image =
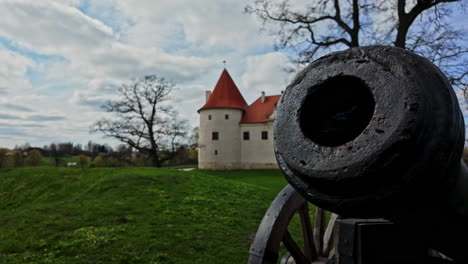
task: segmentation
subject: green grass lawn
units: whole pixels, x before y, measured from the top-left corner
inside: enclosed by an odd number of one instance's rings
[[[135,168],[110,168],[88,169],[39,167],[7,170],[0,170],[0,263],[200,263],[246,263],[250,242],[249,235],[255,232],[269,204],[286,183],[280,172],[275,170],[217,172],[200,170],[180,171],[173,169]]]

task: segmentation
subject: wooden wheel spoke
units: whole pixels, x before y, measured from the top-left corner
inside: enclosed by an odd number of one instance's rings
[[[333,259],[335,255],[336,251],[336,249],[337,248],[333,247],[330,252],[327,258],[329,259]]]
[[[325,214],[324,210],[318,207],[316,209],[316,214],[315,218],[313,234],[314,242],[317,252],[318,257],[319,256],[323,256],[323,237],[325,229]]]
[[[281,264],[289,264],[293,263],[297,264],[326,263],[327,258],[332,259],[334,254],[333,241],[334,237],[333,232],[334,227],[337,216],[333,214],[327,227],[325,210],[317,208],[315,212],[316,215],[314,223],[311,222],[311,217],[309,213],[309,205],[306,200],[289,185],[287,185],[274,200],[267,211],[256,234],[250,249],[248,264],[275,264],[278,260],[281,244],[290,252],[281,257]],[[294,240],[288,228],[296,212],[298,213],[304,248]],[[294,226],[297,222],[294,219]]]
[[[304,243],[304,253],[305,255],[309,260],[316,259],[318,255],[317,254],[317,250],[314,243],[313,236],[313,230],[311,224],[309,213],[308,205],[306,201],[298,211],[299,216],[300,218],[301,230]]]
[[[323,256],[328,256],[330,253],[333,246],[334,238],[334,229],[335,223],[338,217],[339,216],[333,213],[330,219],[326,230],[324,234],[323,241],[324,244],[323,249]]]
[[[286,231],[283,238],[283,243],[286,248],[294,259],[296,263],[297,264],[310,264],[312,260],[308,260],[297,244],[293,239],[291,235],[287,229]]]

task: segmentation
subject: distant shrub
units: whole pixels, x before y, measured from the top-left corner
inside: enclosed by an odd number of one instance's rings
[[[105,167],[105,162],[104,158],[100,155],[98,155],[93,161],[94,168],[95,167]]]
[[[29,151],[27,154],[26,161],[26,165],[29,166],[37,166],[41,165],[43,157],[41,153],[37,150],[34,149],[34,150]]]
[[[10,151],[7,149],[0,149],[0,168],[12,168],[14,167],[13,158],[12,156],[7,154]]]
[[[14,150],[13,155],[12,153],[13,163],[13,167],[17,168],[20,167],[24,166],[24,161],[23,152],[22,154],[21,150]]]
[[[105,159],[105,163],[106,167],[118,167],[120,166],[120,162],[116,159],[112,157],[108,157]]]
[[[89,162],[89,158],[85,155],[84,154],[80,154],[78,158],[78,165],[82,168],[83,168],[87,167]]]
[[[145,166],[147,163],[145,158],[141,156],[135,156],[131,158],[131,163],[133,166],[140,167]]]
[[[0,168],[5,168],[5,165],[7,157],[6,155],[8,151],[8,149],[0,149]]]
[[[188,155],[188,158],[192,161],[197,161],[198,159],[198,150],[196,149],[188,149],[187,151]]]

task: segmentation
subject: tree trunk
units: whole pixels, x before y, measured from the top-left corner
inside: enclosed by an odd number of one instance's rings
[[[155,167],[159,168],[161,167],[161,163],[158,157],[157,153],[151,153],[151,158],[152,166]]]
[[[359,34],[361,26],[360,23],[360,16],[359,1],[357,0],[353,0],[352,7],[353,5],[353,14],[352,12],[353,20],[353,25],[351,37],[351,47],[358,47],[360,46],[359,39]]]
[[[396,39],[394,43],[395,46],[401,48],[405,49],[406,47],[406,39],[409,27],[409,26],[406,21],[401,21],[404,20],[400,18],[400,20],[397,32]]]

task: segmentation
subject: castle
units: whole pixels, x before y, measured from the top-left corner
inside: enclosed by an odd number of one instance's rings
[[[277,103],[281,95],[265,96],[264,91],[256,101],[248,105],[226,69],[224,69],[213,91],[206,91],[206,102],[198,111],[200,116],[199,135],[199,152],[198,161],[200,169],[219,170],[252,169],[267,169],[278,168],[273,148],[273,140],[272,127]]]

